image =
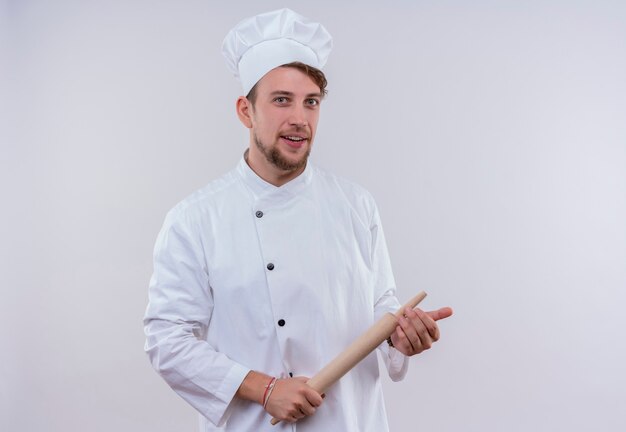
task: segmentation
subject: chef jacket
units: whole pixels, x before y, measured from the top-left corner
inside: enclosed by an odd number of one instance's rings
[[[380,432],[388,429],[375,351],[327,390],[324,401],[315,414],[292,424],[284,422],[271,427],[270,417],[259,404],[233,397],[247,374],[252,369],[277,377],[312,376],[331,360],[386,312],[395,312],[400,306],[395,296],[395,285],[377,208],[371,195],[361,187],[308,164],[301,175],[280,187],[273,186],[255,175],[243,158],[235,169],[182,201],[168,213],[154,249],[154,272],[150,281],[149,302],[145,316],[146,350],[154,367],[170,386],[199,412],[201,431],[331,431]],[[379,348],[392,381],[402,379],[407,372],[408,358],[384,343]]]

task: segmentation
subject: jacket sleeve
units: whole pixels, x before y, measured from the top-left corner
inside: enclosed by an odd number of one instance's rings
[[[372,199],[373,212],[370,224],[370,230],[372,245],[371,251],[372,254],[371,258],[373,274],[375,299],[374,300],[374,316],[375,322],[388,312],[395,313],[401,306],[395,294],[396,289],[389,256],[383,231],[378,211],[376,206]],[[391,348],[385,340],[379,347],[380,351],[389,375],[393,381],[401,381],[406,375],[408,370],[409,358],[394,348]]]
[[[149,301],[144,320],[144,327],[146,338],[145,349],[154,368],[172,389],[215,425],[219,426],[225,423],[234,404],[234,396],[241,383],[250,370],[216,351],[205,339],[213,308],[213,302],[206,262],[194,220],[186,211],[175,208],[168,215],[157,239],[154,251],[154,269],[149,288]]]

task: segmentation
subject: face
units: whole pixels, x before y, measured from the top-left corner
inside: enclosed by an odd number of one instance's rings
[[[248,158],[250,165],[262,175],[268,173],[275,176],[283,176],[292,173],[299,174],[305,167],[315,134],[319,116],[320,103],[322,98],[319,87],[303,72],[291,67],[279,67],[267,73],[257,84],[256,100],[253,107],[247,99],[238,101],[238,110],[241,119],[251,131],[251,142]],[[240,102],[245,102],[245,115],[242,119]]]

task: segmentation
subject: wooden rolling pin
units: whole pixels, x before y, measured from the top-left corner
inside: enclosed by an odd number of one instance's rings
[[[422,291],[414,297],[397,311],[395,315],[390,313],[384,315],[365,332],[355,340],[343,351],[307,382],[308,385],[321,394],[328,388],[342,377],[386,340],[391,336],[398,324],[398,319],[404,314],[404,310],[408,307],[413,309],[426,297],[426,293]],[[278,424],[280,420],[273,418],[271,421],[272,426]]]

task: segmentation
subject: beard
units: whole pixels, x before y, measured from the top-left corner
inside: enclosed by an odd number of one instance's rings
[[[301,158],[295,161],[292,161],[284,157],[276,146],[268,147],[260,141],[255,134],[254,141],[256,146],[261,152],[269,163],[284,171],[295,171],[306,166],[307,161],[310,154],[310,147],[306,149],[306,151]]]

